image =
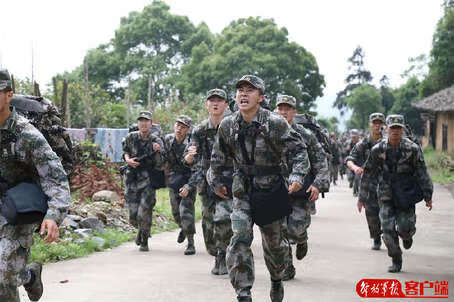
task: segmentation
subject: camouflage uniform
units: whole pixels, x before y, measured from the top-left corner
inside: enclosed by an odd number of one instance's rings
[[[150,236],[150,232],[152,224],[152,219],[153,209],[156,203],[156,195],[155,190],[152,186],[151,179],[149,173],[149,169],[153,168],[157,170],[163,170],[164,161],[161,153],[164,152],[164,145],[161,139],[151,132],[147,138],[142,139],[138,130],[129,133],[122,142],[124,154],[129,154],[130,158],[137,157],[146,153],[151,153],[153,149],[153,143],[158,143],[161,147],[161,152],[157,152],[150,157],[146,158],[137,168],[128,167],[125,176],[125,199],[128,205],[129,211],[129,218],[130,222],[134,227],[138,228],[142,241],[147,241]]]
[[[30,182],[38,183],[49,198],[48,203],[48,209],[45,219],[51,219],[59,223],[63,218],[70,204],[70,197],[68,180],[59,158],[53,151],[42,134],[23,117],[17,114],[14,107],[4,126],[0,128],[1,151],[0,168],[0,176],[7,181],[10,187],[22,182]],[[4,217],[0,215],[0,301],[19,301],[18,287],[29,282],[31,277],[30,271],[25,267],[30,254],[30,248],[33,244],[33,232],[37,225],[33,224],[21,225],[9,225]]]
[[[370,194],[375,192],[377,179],[378,181],[378,188],[377,193],[380,210],[379,215],[383,232],[383,240],[388,250],[388,255],[394,259],[401,259],[402,252],[400,248],[398,236],[405,240],[411,240],[416,231],[415,225],[416,221],[415,206],[405,209],[398,208],[394,205],[393,196],[390,178],[385,176],[390,174],[389,167],[385,162],[392,158],[399,158],[396,165],[397,172],[410,175],[415,175],[424,195],[424,200],[428,201],[432,201],[433,185],[428,173],[420,146],[403,137],[398,148],[393,148],[390,144],[387,139],[382,140],[373,147],[369,157],[365,165],[361,183],[359,201],[367,204],[371,201]]]
[[[330,172],[330,182],[336,183],[338,179],[339,169],[340,161],[339,163],[339,158],[341,155],[341,148],[339,144],[336,140],[332,139],[331,140],[331,152],[332,156],[331,165],[329,166]]]
[[[219,191],[222,186],[221,176],[225,163],[234,159],[233,197],[233,211],[231,215],[233,234],[230,244],[227,250],[227,264],[232,285],[235,289],[238,297],[249,296],[254,280],[254,264],[252,252],[250,247],[253,239],[253,225],[249,195],[252,186],[261,189],[267,189],[280,180],[280,175],[255,175],[251,184],[251,179],[242,169],[246,166],[248,161],[242,153],[238,135],[240,129],[245,132],[249,129],[259,127],[260,131],[256,138],[252,136],[245,136],[245,146],[250,159],[254,142],[256,147],[254,152],[255,162],[254,168],[263,167],[275,167],[282,162],[283,155],[288,154],[288,149],[293,150],[292,156],[295,164],[289,178],[289,183],[296,182],[302,184],[310,168],[305,145],[301,138],[288,124],[282,117],[263,108],[259,108],[256,115],[251,123],[245,122],[239,111],[228,117],[221,122],[213,149],[211,160],[211,166],[212,172],[210,182]],[[265,261],[272,280],[281,281],[288,255],[288,243],[284,234],[284,219],[280,219],[260,228]],[[273,147],[267,142],[272,141]]]
[[[355,174],[352,170],[348,169],[347,172],[347,180],[348,178],[350,188],[353,188],[353,194],[355,197],[358,193],[359,189],[359,183],[361,178],[360,176]],[[354,148],[357,143],[354,143],[354,142],[350,140],[347,145],[347,151],[350,155],[350,153]]]

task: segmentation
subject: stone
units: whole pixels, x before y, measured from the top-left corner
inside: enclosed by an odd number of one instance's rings
[[[61,226],[65,227],[66,228],[70,228],[75,229],[79,228],[79,224],[68,217],[65,217],[65,218],[61,224]]]
[[[83,239],[78,239],[73,243],[80,245],[84,244],[86,241]]]
[[[92,201],[101,201],[111,203],[116,202],[120,202],[121,200],[120,196],[116,193],[112,191],[104,190],[97,192],[92,196]]]
[[[78,215],[66,215],[66,217],[76,222],[78,222],[82,220],[84,218]]]
[[[94,236],[90,239],[98,245],[98,247],[102,248],[104,246],[105,242],[105,240],[103,238],[95,236]]]
[[[83,238],[87,238],[90,237],[91,234],[93,234],[93,230],[91,229],[76,229],[74,232],[79,235],[83,237]]]
[[[79,225],[81,226],[79,227],[91,229],[96,232],[103,232],[104,230],[104,226],[102,222],[96,217],[89,217],[80,221]]]

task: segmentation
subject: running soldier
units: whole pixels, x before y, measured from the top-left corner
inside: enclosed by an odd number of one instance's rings
[[[378,202],[380,209],[379,215],[383,233],[383,240],[388,250],[388,254],[392,259],[392,264],[387,270],[392,273],[400,272],[402,266],[402,251],[399,245],[399,237],[402,238],[404,249],[410,249],[413,243],[412,238],[416,231],[415,222],[416,224],[415,204],[424,199],[426,205],[431,211],[432,203],[433,185],[427,170],[421,148],[410,140],[402,137],[405,126],[403,115],[391,115],[386,118],[388,138],[382,140],[373,147],[364,168],[361,182],[359,202],[367,204],[371,200],[369,194],[376,191],[378,179]]]
[[[195,254],[194,237],[195,231],[195,210],[194,205],[196,197],[196,186],[189,185],[189,181],[191,174],[191,169],[184,165],[183,160],[184,152],[189,144],[189,133],[192,122],[191,118],[185,115],[179,115],[174,124],[174,133],[166,135],[164,140],[165,146],[166,161],[169,168],[169,178],[168,185],[171,205],[173,217],[181,229],[177,239],[177,243],[182,243],[187,237],[188,241],[187,249],[184,252],[185,255],[191,255]]]
[[[332,159],[330,167],[330,182],[331,182],[335,185],[337,185],[338,176],[339,172],[339,165],[342,165],[341,151],[342,152],[340,144],[338,143],[336,134],[332,133],[330,137],[331,139],[331,151]]]
[[[164,162],[161,152],[164,152],[164,145],[161,139],[155,135],[151,133],[152,121],[152,114],[148,111],[141,111],[137,120],[138,120],[138,131],[131,132],[127,135],[122,143],[123,145],[124,158],[129,167],[125,173],[125,199],[128,205],[129,211],[129,219],[131,224],[138,229],[138,233],[136,241],[140,251],[149,251],[148,240],[151,230],[153,209],[156,203],[156,193],[152,182],[151,169],[159,170],[163,170]]]
[[[357,176],[352,170],[348,169],[347,172],[347,178],[349,182],[349,187],[354,189],[353,190],[353,196],[358,196],[360,176]],[[347,154],[350,154],[356,144],[358,143],[359,139],[359,134],[358,130],[354,129],[353,128],[350,132],[350,136],[351,136],[350,140],[348,141],[346,150]]]
[[[252,301],[251,291],[254,281],[254,263],[251,247],[253,239],[253,224],[258,224],[261,231],[265,262],[271,276],[271,302],[283,301],[284,291],[282,280],[288,256],[288,243],[284,233],[284,220],[291,211],[289,195],[300,190],[310,167],[305,145],[302,139],[288,124],[282,117],[268,110],[261,108],[260,104],[263,100],[265,87],[263,80],[254,75],[245,75],[236,84],[236,100],[239,111],[221,121],[212,153],[210,183],[215,188],[216,194],[222,198],[227,198],[227,189],[221,178],[225,164],[232,160],[234,161],[233,198],[233,211],[231,215],[233,234],[227,253],[227,264],[231,282],[236,292],[238,301]],[[285,185],[281,163],[290,150],[294,164],[289,177],[289,186]]]
[[[382,139],[382,128],[385,122],[385,116],[381,113],[372,113],[369,117],[370,134],[364,139],[357,143],[350,153],[350,154],[346,159],[346,164],[348,168],[354,172],[356,176],[361,176],[363,172],[363,167],[366,162],[372,148],[376,144]],[[376,190],[374,190],[369,192],[369,197],[367,203],[358,202],[357,204],[358,210],[361,214],[362,208],[365,208],[365,212],[371,240],[373,238],[373,243],[372,250],[379,250],[381,245],[381,236],[382,232],[379,217],[379,209]]]

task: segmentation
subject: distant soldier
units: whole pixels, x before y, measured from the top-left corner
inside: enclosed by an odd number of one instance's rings
[[[342,161],[341,152],[342,152],[341,147],[338,141],[337,142],[337,138],[336,134],[332,133],[330,137],[331,139],[331,151],[332,159],[330,167],[330,182],[332,182],[335,186],[337,183],[339,171],[339,165],[342,165]]]
[[[350,154],[346,159],[346,164],[348,168],[354,172],[356,176],[361,176],[363,172],[363,167],[366,162],[372,148],[376,144],[382,139],[382,135],[381,130],[385,122],[385,116],[381,113],[372,113],[369,117],[370,134],[355,145]],[[379,250],[381,245],[381,239],[380,237],[382,233],[379,217],[379,208],[377,198],[376,190],[374,190],[369,192],[369,198],[365,204],[358,201],[357,207],[359,212],[361,212],[362,208],[365,208],[366,217],[368,225],[370,236],[373,240],[372,250]]]
[[[128,205],[129,211],[129,219],[131,224],[138,229],[138,234],[136,240],[136,244],[140,247],[139,251],[149,251],[148,240],[151,230],[153,209],[156,203],[156,196],[155,189],[152,182],[151,169],[163,170],[164,159],[160,151],[164,152],[164,145],[161,139],[155,135],[151,133],[152,121],[152,114],[148,111],[141,111],[137,120],[138,120],[138,131],[131,132],[124,138],[123,145],[124,158],[129,167],[125,173],[125,199]]]
[[[383,232],[383,240],[388,250],[388,254],[392,259],[392,264],[387,270],[392,273],[399,272],[402,266],[402,252],[399,245],[399,237],[402,237],[404,249],[409,249],[413,242],[412,238],[416,231],[415,225],[416,221],[415,204],[424,199],[427,207],[432,210],[432,203],[433,185],[428,173],[420,146],[402,137],[405,126],[403,115],[391,115],[386,118],[388,138],[382,140],[374,146],[364,167],[361,185],[359,201],[366,204],[370,201],[370,193],[376,191],[376,183],[378,179],[378,202],[380,209],[380,219]]]
[[[181,229],[178,236],[177,242],[182,243],[187,238],[188,244],[184,254],[189,255],[195,254],[194,237],[195,231],[195,210],[194,205],[196,197],[196,187],[189,184],[189,180],[191,175],[191,169],[184,165],[183,160],[183,155],[185,150],[189,144],[189,133],[192,122],[191,118],[185,115],[179,115],[174,124],[174,133],[165,136],[165,146],[166,160],[170,171],[168,185],[173,217]]]
[[[349,183],[349,187],[354,189],[353,190],[353,194],[354,196],[358,196],[360,176],[356,175],[351,169],[347,170],[347,176]],[[359,131],[356,129],[352,129],[350,132],[350,136],[351,136],[350,140],[347,142],[347,146],[346,150],[347,154],[350,154],[354,147],[359,141]]]
[[[251,291],[254,281],[254,263],[251,247],[253,239],[253,227],[254,223],[260,226],[265,262],[271,276],[271,302],[283,301],[284,291],[282,281],[284,271],[288,256],[288,243],[284,233],[284,219],[292,212],[288,195],[300,190],[310,167],[305,145],[301,138],[282,117],[268,110],[261,108],[260,104],[263,100],[265,87],[263,80],[254,75],[245,75],[237,83],[236,100],[239,110],[221,121],[211,157],[211,169],[210,182],[215,189],[217,195],[227,200],[227,187],[221,179],[225,164],[233,160],[234,164],[233,195],[233,211],[231,215],[233,235],[227,250],[227,264],[231,282],[236,292],[238,301],[252,301]],[[289,186],[285,183],[281,166],[290,149],[294,166],[289,176]]]
[[[290,195],[290,199],[292,207],[292,211],[287,220],[287,226],[288,238],[297,243],[296,250],[296,259],[301,260],[306,256],[308,249],[308,239],[307,230],[311,224],[310,204],[316,201],[319,197],[319,193],[329,189],[329,183],[330,179],[327,158],[321,144],[318,141],[316,136],[309,130],[293,122],[296,114],[296,99],[292,96],[282,95],[278,98],[277,105],[277,113],[285,118],[294,130],[300,134],[307,146],[307,151],[311,167],[310,173],[305,178],[302,189],[296,193]],[[293,279],[295,275],[295,269],[292,258],[292,249],[289,244],[289,259],[283,279],[284,281]],[[291,172],[293,165],[293,155],[287,154],[288,161],[287,166]]]
[[[205,245],[209,254],[216,257],[214,266],[210,273],[217,275],[222,275],[227,274],[226,259],[226,250],[232,234],[230,216],[232,204],[232,198],[222,199],[216,195],[207,183],[207,177],[209,172],[212,150],[219,124],[224,117],[225,110],[228,108],[227,96],[224,90],[220,89],[213,89],[207,92],[206,103],[206,107],[209,113],[209,118],[205,120],[199,125],[195,127],[191,137],[191,143],[185,154],[185,158],[186,164],[192,166],[193,171],[189,184],[198,184],[202,205],[202,226]],[[231,187],[233,168],[232,159],[223,163],[222,170],[222,174],[227,186]]]
[[[17,288],[23,285],[31,301],[37,301],[41,298],[43,291],[43,286],[41,277],[42,265],[36,262],[26,264],[30,254],[30,248],[33,244],[33,233],[38,223],[26,223],[22,224],[18,221],[14,224],[8,222],[7,218],[3,215],[3,209],[7,202],[7,197],[6,191],[24,183],[32,183],[38,185],[48,198],[47,203],[48,208],[41,225],[40,232],[42,236],[47,230],[46,243],[54,242],[59,236],[59,230],[57,224],[62,221],[70,205],[70,195],[67,177],[59,158],[51,148],[42,134],[23,117],[17,114],[15,109],[10,107],[10,102],[13,97],[12,84],[8,71],[0,69],[0,178],[2,182],[2,195],[0,201],[2,208],[2,215],[0,215],[0,301],[9,302],[20,301],[19,294]],[[24,201],[28,192],[17,192],[20,197]],[[33,210],[33,204],[25,205]],[[35,194],[34,198],[38,198]]]

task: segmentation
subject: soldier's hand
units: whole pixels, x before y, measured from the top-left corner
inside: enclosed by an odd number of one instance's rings
[[[424,202],[426,203],[426,207],[428,207],[430,212],[431,209],[432,211],[432,200]]]
[[[54,242],[59,236],[59,230],[57,225],[55,221],[50,219],[44,219],[41,225],[40,231],[40,235],[44,235],[46,230],[47,230],[47,235],[44,242],[49,243]]]
[[[179,196],[183,198],[187,197],[189,193],[189,190],[183,187],[179,189]]]
[[[153,143],[152,146],[153,150],[157,152],[161,152],[161,146],[157,143]]]
[[[231,199],[227,196],[226,196],[228,192],[227,193],[227,189],[224,185],[220,190],[215,191],[215,194],[224,199]]]
[[[363,169],[361,167],[357,167],[354,169],[354,173],[357,175],[361,175],[363,173]]]
[[[193,162],[194,158],[197,154],[197,147],[194,142],[188,149],[188,153],[185,158],[185,161],[190,164]]]
[[[128,160],[126,160],[127,164],[133,168],[135,168],[139,166],[140,164],[141,163],[136,161],[137,157],[133,157],[135,158],[131,158]]]
[[[357,207],[360,214],[362,210],[362,208],[365,208],[365,204],[362,202],[358,201],[357,203]]]
[[[293,182],[289,187],[288,190],[288,194],[291,194],[300,190],[301,190],[302,186],[301,184],[297,182]]]
[[[306,192],[309,193],[310,191],[309,201],[314,202],[319,199],[319,191],[317,187],[311,185]]]

